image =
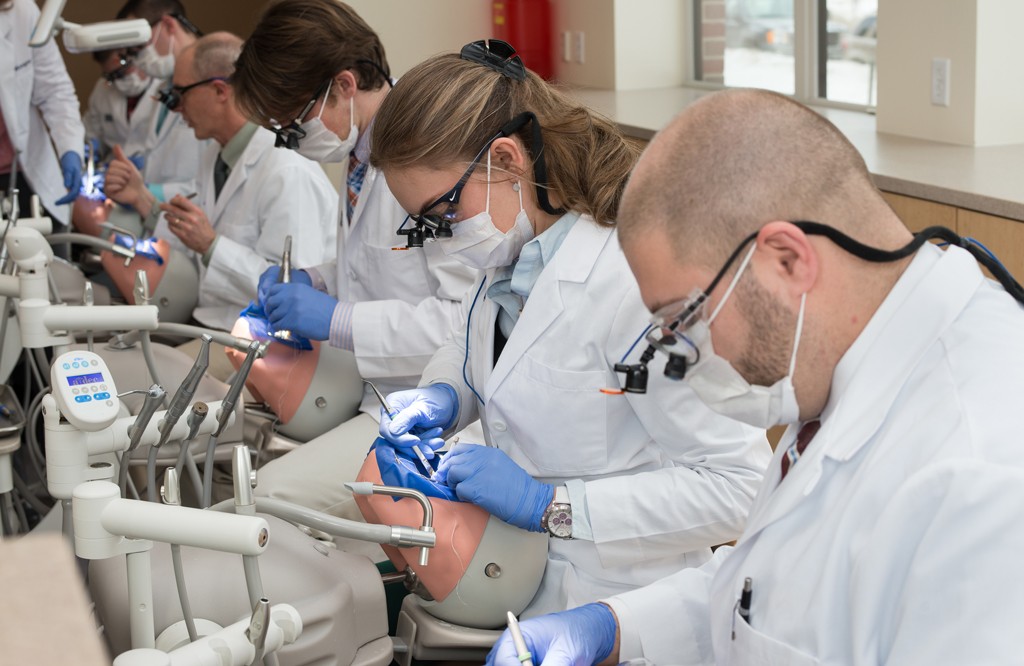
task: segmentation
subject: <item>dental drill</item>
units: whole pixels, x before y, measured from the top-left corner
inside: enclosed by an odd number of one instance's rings
[[[161,405],[166,393],[162,387],[154,383],[149,389],[145,391],[146,396],[142,407],[134,423],[128,430],[129,446],[126,451],[122,454],[119,472],[119,480],[118,484],[122,497],[126,497],[128,474],[131,454],[138,448],[145,430],[156,411]]]
[[[291,281],[291,274],[292,270],[291,261],[291,254],[292,236],[288,235],[285,239],[285,243],[280,268],[278,284],[289,284]],[[284,330],[274,332],[274,337],[283,340],[291,340],[292,338],[290,331]]]
[[[201,508],[206,508],[210,506],[212,499],[214,456],[217,439],[228,425],[228,420],[232,416],[235,405],[244,387],[245,383],[254,361],[266,348],[257,341],[251,341],[248,347],[247,356],[236,374],[216,416],[217,426],[207,442],[206,454],[204,464]]]
[[[156,460],[159,449],[169,440],[173,428],[190,404],[200,382],[209,365],[209,350],[212,339],[210,335],[203,335],[201,339],[201,348],[191,369],[175,393],[169,404],[165,417],[159,422],[158,427],[161,434],[159,441],[150,448],[147,464],[147,497],[149,501],[156,501]]]
[[[209,413],[209,408],[205,402],[198,401],[194,403],[187,419],[188,432],[179,449],[179,453],[174,468],[175,473],[179,478],[184,466],[188,463],[188,472],[197,493],[201,493],[202,481],[190,449],[191,445],[198,434],[201,426]]]

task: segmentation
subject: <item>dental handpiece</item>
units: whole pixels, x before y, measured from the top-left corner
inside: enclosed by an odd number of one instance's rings
[[[201,348],[191,369],[179,387],[171,401],[164,418],[158,426],[161,435],[156,447],[161,448],[168,440],[172,430],[188,407],[204,374],[209,366],[209,350],[212,337],[204,333],[201,337]]]
[[[226,395],[216,416],[218,425],[213,434],[214,437],[219,437],[226,426],[236,402],[242,391],[249,373],[260,349],[260,343],[254,340],[249,344],[246,357],[238,371]]]
[[[291,281],[291,274],[292,270],[291,261],[291,254],[292,236],[288,235],[285,239],[284,249],[281,262],[278,282],[281,284],[289,284]],[[274,332],[274,337],[285,340],[289,340],[292,338],[290,331],[284,330]]]
[[[129,446],[122,455],[118,479],[118,483],[122,497],[126,496],[127,489],[128,471],[131,455],[137,448],[148,425],[156,411],[161,405],[166,394],[163,388],[157,384],[153,384],[147,391],[143,405],[134,423],[128,430]]]
[[[392,418],[398,413],[391,408],[385,397],[371,381],[364,379],[364,383],[370,387],[387,415]],[[419,460],[424,469],[431,478],[433,476],[434,470],[418,445],[413,445],[412,450]]]

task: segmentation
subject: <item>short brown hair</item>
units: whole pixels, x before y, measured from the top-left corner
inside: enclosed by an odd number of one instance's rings
[[[629,140],[607,119],[592,112],[529,70],[524,81],[515,80],[481,64],[451,54],[435,57],[414,67],[396,83],[394,89],[384,98],[375,118],[371,146],[371,163],[381,169],[417,166],[440,169],[462,160],[470,162],[501,127],[523,112],[533,112],[541,128],[548,188],[562,207],[592,216],[599,224],[614,224],[619,203],[629,173],[640,154],[639,144]],[[516,132],[534,163],[532,128],[529,123]]]
[[[378,36],[350,6],[334,0],[279,0],[266,8],[251,36],[245,41],[232,81],[239,109],[248,117],[261,124],[270,119],[285,123],[294,119],[289,116],[302,107],[325,82],[344,70],[353,70],[360,90],[376,90],[386,84],[390,75],[383,45]]]

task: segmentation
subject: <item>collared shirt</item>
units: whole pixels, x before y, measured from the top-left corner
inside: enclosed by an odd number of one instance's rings
[[[229,171],[234,169],[255,133],[259,128],[254,122],[246,122],[242,127],[222,148],[219,154],[220,158],[227,164]],[[220,235],[216,235],[202,257],[203,266],[208,266]]]
[[[564,215],[549,228],[524,245],[519,257],[509,266],[497,270],[491,285],[486,296],[500,306],[498,323],[504,336],[509,337],[532,290],[545,266],[551,261],[581,214],[570,211]]]

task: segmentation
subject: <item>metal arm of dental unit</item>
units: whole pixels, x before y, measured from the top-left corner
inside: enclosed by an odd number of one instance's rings
[[[154,306],[72,306],[51,304],[48,279],[48,268],[53,258],[53,252],[46,238],[35,229],[20,225],[9,230],[6,239],[6,248],[18,267],[17,290],[12,293],[13,285],[11,276],[4,276],[0,283],[0,295],[18,296],[18,315],[23,346],[30,349],[68,345],[75,342],[69,331],[110,330],[156,330],[158,323],[158,308]]]

